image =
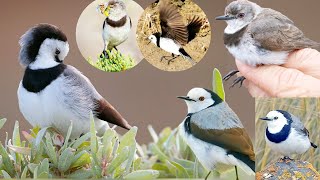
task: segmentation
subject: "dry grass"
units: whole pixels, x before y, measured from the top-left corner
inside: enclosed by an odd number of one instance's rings
[[[320,130],[320,99],[316,98],[306,98],[284,99],[273,99],[257,98],[255,107],[256,111],[256,141],[255,145],[256,155],[256,170],[259,171],[265,168],[269,163],[277,161],[281,155],[271,151],[269,147],[266,146],[265,139],[265,133],[266,123],[259,120],[260,117],[265,117],[269,111],[278,109],[287,111],[301,118],[301,120],[304,124],[306,128],[310,131],[310,138],[316,145],[320,145],[320,140],[319,136]],[[303,160],[310,162],[319,172],[320,168],[320,148],[315,149],[311,147],[307,152],[301,155],[296,155],[291,157],[291,158]]]

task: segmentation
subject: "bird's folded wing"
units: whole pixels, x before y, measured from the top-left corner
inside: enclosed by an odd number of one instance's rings
[[[251,35],[255,40],[258,44],[257,45],[267,50],[274,51],[290,51],[298,49],[307,48],[311,48],[319,46],[319,44],[305,37],[302,31],[294,25],[294,23],[288,18],[279,12],[275,11],[271,9],[266,9],[261,12],[256,19],[247,27]]]
[[[248,135],[245,130],[246,129],[240,128],[233,128],[221,130],[215,129],[205,129],[199,128],[199,126],[191,121],[190,124],[190,129],[193,136],[204,141],[218,146],[227,149],[228,151],[241,153],[248,156],[253,162],[255,160],[255,156],[252,143]]]
[[[196,36],[196,35],[200,30],[204,22],[204,19],[203,19],[198,16],[193,16],[189,21],[187,28],[188,32],[188,42],[192,41]]]
[[[99,94],[91,83],[88,78],[87,78],[79,71],[75,68],[71,66],[67,66],[67,68],[64,72],[64,78],[65,88],[61,89],[67,98],[63,100],[66,106],[79,116],[83,116],[82,119],[89,119],[89,115],[91,111],[93,112],[95,117],[104,121],[117,125],[126,129],[130,129],[131,127],[127,122],[113,106],[108,102]]]
[[[161,1],[159,5],[160,24],[161,26],[162,36],[167,37],[173,39],[178,42],[182,45],[187,44],[188,40],[188,34],[187,27],[184,22],[182,17],[178,10],[177,6],[174,5],[166,1]]]

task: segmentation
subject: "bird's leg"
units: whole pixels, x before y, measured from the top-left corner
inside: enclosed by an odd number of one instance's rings
[[[240,83],[240,87],[242,87],[243,83],[243,82],[246,78],[243,76],[236,78],[233,82],[233,83],[230,88],[233,88],[236,84]],[[228,81],[228,80],[239,72],[238,70],[234,70],[230,71],[227,75],[226,74],[223,78],[224,81]]]
[[[236,180],[239,180],[238,173],[237,166],[235,166],[236,178]]]
[[[241,88],[243,84],[243,82],[246,78],[243,76],[239,76],[241,77],[236,78],[231,86],[232,89],[236,84],[240,83],[239,89],[240,88]]]
[[[224,79],[222,80],[227,81],[232,77],[240,71],[237,70],[233,70],[231,71],[226,75],[222,78]]]
[[[107,46],[108,46],[106,42],[105,41],[104,39],[104,48],[102,54],[101,53],[100,58],[102,58],[109,59],[109,58],[108,54],[106,50],[107,50]]]
[[[175,56],[173,53],[172,56],[162,56],[160,60],[161,63],[163,59],[167,60],[168,61],[168,65],[170,65],[171,62],[174,62],[172,61],[178,57],[179,56]]]
[[[211,171],[208,171],[210,172],[206,175],[205,180],[207,180],[209,176],[211,173]]]

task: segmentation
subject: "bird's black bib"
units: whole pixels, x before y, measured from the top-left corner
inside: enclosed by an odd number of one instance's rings
[[[56,66],[51,68],[43,69],[33,70],[28,67],[26,68],[22,83],[24,88],[28,91],[30,92],[37,93],[41,92],[44,89],[49,85],[63,73],[67,66],[63,64],[60,64]]]

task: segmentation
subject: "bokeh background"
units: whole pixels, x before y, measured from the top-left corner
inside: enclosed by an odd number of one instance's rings
[[[61,0],[49,1],[33,0],[32,3],[28,1],[20,1],[2,0],[1,4],[0,17],[1,24],[0,33],[1,44],[0,53],[1,62],[0,69],[0,117],[7,117],[8,121],[0,133],[0,140],[4,141],[6,130],[11,134],[15,120],[19,120],[21,129],[27,131],[30,127],[19,111],[16,92],[24,71],[18,63],[19,46],[18,41],[21,35],[32,26],[39,23],[49,23],[57,25],[67,34],[70,45],[70,52],[65,62],[76,67],[88,77],[103,96],[114,105],[131,124],[139,127],[138,138],[139,143],[145,143],[152,140],[147,130],[147,125],[151,124],[158,132],[165,127],[169,126],[173,128],[179,125],[187,113],[187,109],[185,103],[177,99],[177,95],[186,95],[189,90],[194,87],[200,87],[211,88],[212,71],[215,66],[224,74],[235,68],[234,60],[223,45],[223,30],[227,24],[213,20],[217,16],[223,14],[227,2],[223,0],[206,1],[200,0],[194,0],[206,14],[210,21],[212,33],[212,40],[211,45],[204,59],[196,66],[186,71],[170,73],[156,69],[147,62],[143,61],[133,69],[120,73],[109,73],[103,72],[89,65],[82,56],[77,46],[75,33],[78,19],[82,11],[93,1],[87,0]],[[294,20],[299,27],[311,38],[320,42],[320,36],[317,24],[318,11],[320,1],[316,0],[304,1],[280,0],[258,0],[261,5],[279,10]],[[231,82],[227,82],[226,87],[226,100],[238,115],[252,138],[254,137],[254,100],[244,88],[227,89]],[[154,1],[148,0],[136,0],[144,9]]]
[[[320,134],[319,136],[320,128],[320,98],[304,98],[286,99],[258,98],[255,105],[256,111],[256,141],[255,145],[256,155],[256,170],[258,171],[262,170],[271,163],[274,163],[282,157],[281,155],[273,151],[266,145],[265,140],[265,136],[266,122],[258,119],[266,116],[269,111],[276,110],[284,110],[291,113],[296,116],[300,118],[301,121],[309,131],[310,141],[319,146],[320,144]],[[301,155],[294,155],[289,158],[291,158],[310,162],[319,172],[320,168],[320,148],[315,149],[311,147],[307,152]]]

